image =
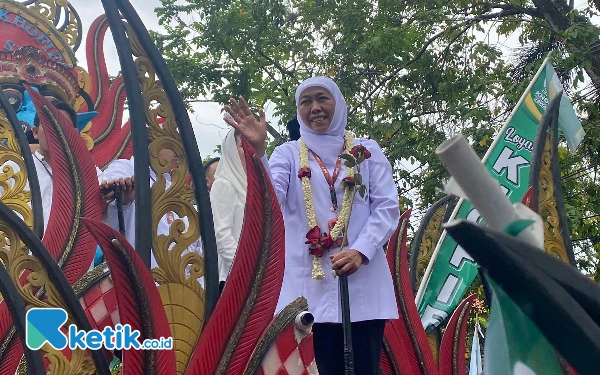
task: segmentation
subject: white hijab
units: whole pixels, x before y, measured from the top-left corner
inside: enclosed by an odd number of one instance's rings
[[[316,153],[326,164],[330,166],[334,164],[340,154],[344,142],[344,138],[347,122],[348,108],[345,100],[340,90],[334,81],[327,77],[322,76],[318,76],[307,79],[298,86],[295,96],[297,108],[297,118],[300,125],[300,133],[302,138],[310,150]],[[298,108],[300,96],[305,89],[316,86],[324,88],[332,95],[336,103],[335,111],[328,130],[324,133],[316,133],[305,124],[301,118]]]
[[[232,128],[227,134],[222,144],[222,154],[219,163],[215,172],[215,179],[225,179],[231,184],[243,200],[246,200],[247,186],[247,178],[246,173],[242,165],[237,148],[235,137],[235,132]]]

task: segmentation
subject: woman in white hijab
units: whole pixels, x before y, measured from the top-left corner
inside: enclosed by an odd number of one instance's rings
[[[247,187],[246,167],[240,135],[232,129],[226,136],[222,144],[222,155],[215,173],[215,178],[210,193],[218,255],[220,290],[222,290],[232,265],[237,249],[242,227],[245,207]]]
[[[301,295],[305,297],[315,318],[313,329],[316,361],[320,374],[342,374],[344,369],[343,337],[338,279],[333,277],[332,270],[338,275],[348,274],[355,368],[355,374],[374,375],[378,372],[385,320],[398,317],[391,275],[383,248],[397,226],[400,217],[397,192],[390,164],[375,141],[357,138],[346,130],[348,108],[338,86],[328,77],[313,77],[301,83],[296,92],[297,117],[300,124],[301,140],[284,143],[275,149],[269,161],[262,159],[270,174],[284,217],[286,236],[285,273],[277,311]],[[368,186],[364,199],[358,195],[354,198],[348,229],[348,245],[340,252],[340,231],[336,232],[334,222],[349,209],[350,200],[342,199],[347,190],[340,184],[347,174],[339,155],[349,150],[351,145],[363,145],[371,156],[361,164],[362,183]],[[226,121],[237,129],[249,140],[260,155],[265,153],[266,125],[264,111],[260,111],[258,121],[249,109],[245,100],[241,97],[239,103],[234,98],[226,109],[232,117]],[[327,271],[319,274],[319,268]]]

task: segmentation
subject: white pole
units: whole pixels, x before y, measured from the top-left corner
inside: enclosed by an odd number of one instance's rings
[[[443,142],[436,150],[436,154],[464,192],[466,196],[490,228],[501,231],[511,223],[519,219],[515,209],[502,190],[499,182],[492,177],[466,139],[462,134],[458,134]],[[530,239],[530,232],[522,232],[523,239],[528,242],[535,243],[535,239]]]
[[[506,122],[497,134],[492,144],[486,153],[481,162],[485,163],[490,156],[490,152],[496,145],[499,140],[499,137],[504,131],[527,96],[534,84],[540,76],[546,65],[549,61],[554,51],[550,51],[546,57],[525,91],[520,98],[517,104],[514,108]],[[418,290],[415,301],[418,308],[430,278],[434,264],[446,235],[446,231],[443,231],[437,244],[431,259],[427,267]],[[455,218],[464,200],[462,197],[455,207],[449,219],[450,220]]]

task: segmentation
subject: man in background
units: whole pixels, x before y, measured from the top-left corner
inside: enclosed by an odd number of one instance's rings
[[[300,137],[300,125],[296,117],[294,119],[289,121],[286,125],[286,127],[288,131],[289,141],[295,141],[299,139]]]
[[[220,157],[215,157],[207,162],[204,166],[204,170],[208,189],[210,191],[212,187],[212,185],[215,179],[215,173],[220,160]]]

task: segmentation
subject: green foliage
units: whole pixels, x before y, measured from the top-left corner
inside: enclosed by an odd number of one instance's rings
[[[586,239],[576,243],[583,268],[598,277],[598,223],[596,214],[600,211],[595,174],[600,146],[597,91],[600,87],[599,27],[591,21],[599,9],[589,8],[570,10],[567,3],[538,0],[534,4],[520,0],[495,1],[333,0],[162,0],[162,7],[155,10],[166,33],[153,35],[175,78],[185,99],[205,97],[224,103],[231,96],[245,95],[257,109],[269,100],[275,104],[276,114],[286,121],[295,116],[294,90],[304,78],[316,75],[329,75],[336,81],[350,106],[349,129],[358,135],[376,140],[394,167],[402,205],[424,209],[441,197],[441,181],[448,177],[434,153],[435,147],[453,133],[460,132],[466,135],[479,155],[484,155],[548,50],[555,49],[553,62],[580,114],[587,136],[574,158],[565,153],[563,173],[586,167],[589,173],[583,178],[565,179],[566,202],[574,238]],[[511,62],[504,61],[499,45],[491,43],[493,35],[516,36],[522,45]],[[586,72],[594,85],[582,84]],[[271,142],[267,150],[272,150],[277,142]]]
[[[304,79],[318,74],[331,76],[339,85],[351,108],[350,130],[379,142],[392,164],[410,158],[443,177],[441,165],[434,159],[433,150],[450,133],[460,131],[475,135],[483,127],[490,129],[489,119],[493,110],[504,107],[502,100],[497,98],[502,89],[508,70],[496,48],[476,39],[469,22],[457,22],[448,11],[456,7],[440,2],[425,5],[420,2],[402,1],[378,1],[358,0],[349,2],[328,0],[313,1],[293,0],[248,1],[188,0],[183,7],[170,0],[163,0],[163,7],[156,10],[160,21],[167,31],[165,35],[153,34],[186,100],[208,95],[214,100],[224,102],[228,97],[242,95],[251,98],[255,107],[263,106],[270,99],[276,106],[276,114],[285,120],[295,117],[294,95],[296,86]],[[428,205],[437,197],[434,191],[439,182],[439,178],[427,181],[420,190],[426,198],[422,205]],[[427,178],[427,170],[420,174],[401,174],[401,181],[407,189]],[[497,126],[501,120],[499,116],[492,125]],[[440,26],[448,29],[440,33]]]

